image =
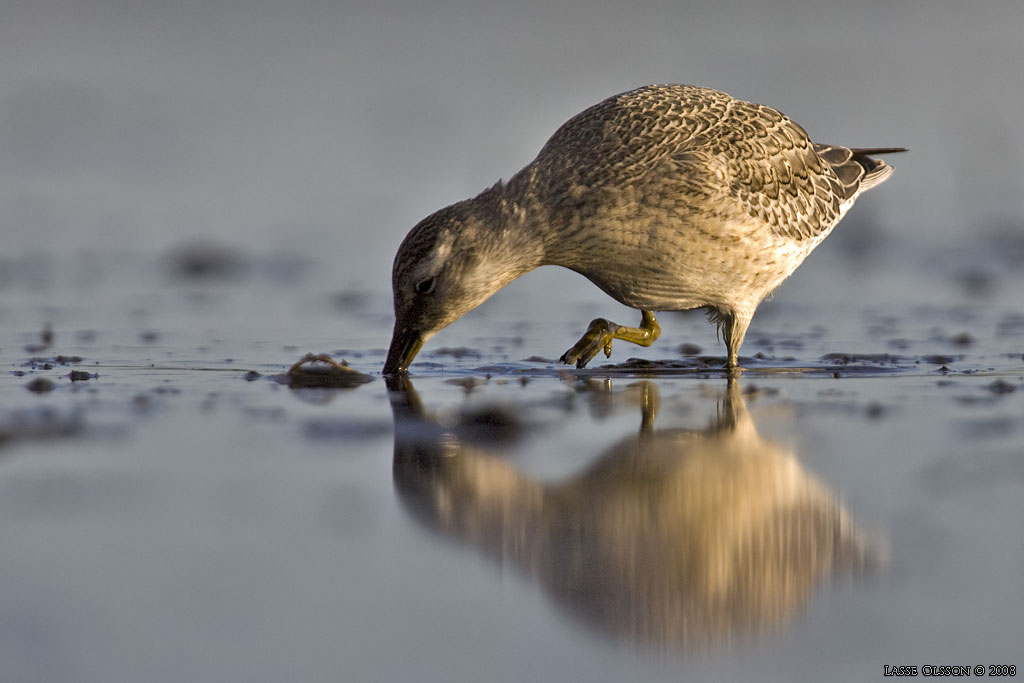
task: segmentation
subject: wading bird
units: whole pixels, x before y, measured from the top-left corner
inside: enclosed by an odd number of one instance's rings
[[[686,85],[650,85],[609,98],[581,112],[559,128],[532,162],[508,180],[426,217],[409,232],[396,254],[392,277],[396,322],[383,373],[403,373],[428,338],[476,307],[513,280],[542,265],[559,265],[581,273],[617,301],[641,311],[641,325],[631,328],[600,318],[592,321],[582,338],[560,357],[562,362],[582,368],[601,351],[609,356],[614,338],[649,347],[661,334],[654,311],[704,308],[725,340],[728,369],[736,368],[743,338],[758,304],[797,268],[807,255],[828,235],[861,193],[888,179],[893,168],[872,156],[905,150],[898,148],[859,149],[814,143],[800,126],[770,107],[744,102],[719,91]]]

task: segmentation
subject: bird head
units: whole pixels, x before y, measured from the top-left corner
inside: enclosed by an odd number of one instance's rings
[[[478,306],[517,275],[510,274],[508,263],[495,256],[495,242],[500,239],[500,232],[492,230],[470,199],[438,211],[417,224],[404,239],[395,258],[392,277],[395,316],[396,320],[392,340],[383,371],[386,376],[405,372],[424,342],[437,332]]]

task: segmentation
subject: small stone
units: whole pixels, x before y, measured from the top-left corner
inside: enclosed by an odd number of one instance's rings
[[[683,343],[678,347],[677,351],[684,356],[696,356],[703,352],[702,347],[696,344],[690,343]]]
[[[886,412],[885,406],[878,402],[870,402],[866,408],[866,414],[869,419],[880,419]]]
[[[955,345],[960,346],[968,346],[974,343],[974,338],[967,332],[963,332],[953,336],[950,341]]]
[[[327,354],[307,354],[278,379],[281,383],[285,383],[291,388],[353,388],[365,383],[373,381],[373,377],[349,367],[346,361],[337,362]]]
[[[1002,379],[999,379],[988,385],[988,389],[994,393],[999,394],[1004,394],[1013,393],[1017,388],[1016,386]]]
[[[51,380],[45,377],[36,377],[30,381],[25,385],[27,389],[35,393],[46,393],[52,391],[56,388],[56,384]]]

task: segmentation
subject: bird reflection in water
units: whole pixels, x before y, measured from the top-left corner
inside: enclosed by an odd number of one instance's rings
[[[817,582],[837,574],[857,574],[880,561],[880,543],[854,529],[848,514],[830,491],[803,468],[793,452],[759,436],[736,380],[731,380],[711,425],[705,430],[653,429],[659,394],[655,383],[641,382],[641,425],[638,433],[623,439],[598,456],[589,468],[565,481],[549,483],[531,479],[474,439],[471,443],[430,419],[408,378],[389,380],[395,421],[394,480],[397,493],[416,517],[432,529],[474,547],[535,579],[560,606],[592,627],[617,638],[662,647],[696,647],[724,643],[737,636],[775,631],[806,605]]]

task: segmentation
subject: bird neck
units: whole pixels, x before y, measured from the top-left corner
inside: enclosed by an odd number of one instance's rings
[[[485,239],[479,240],[481,247],[481,256],[501,267],[507,274],[502,285],[536,268],[544,262],[544,243],[538,236],[533,214],[519,196],[515,185],[498,182],[469,201],[473,221],[485,235]]]

